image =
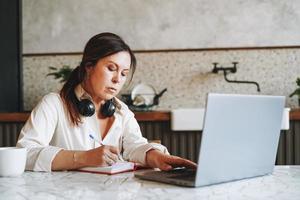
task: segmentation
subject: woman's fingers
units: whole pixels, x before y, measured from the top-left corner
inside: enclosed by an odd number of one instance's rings
[[[118,160],[118,148],[117,148],[113,146],[105,146],[104,156],[105,162],[109,165],[111,165],[117,162]]]
[[[106,165],[110,166],[114,164],[116,161],[115,161],[109,157],[107,156],[106,155],[104,160]]]
[[[167,171],[171,170],[174,168],[172,166],[166,163],[162,163],[160,167],[159,168],[160,170]]]
[[[168,157],[166,161],[168,164],[174,167],[182,167],[193,168],[197,168],[197,164],[189,160],[174,156],[168,156]]]
[[[171,170],[176,167],[183,167],[195,169],[197,166],[197,164],[189,160],[178,157],[177,156],[163,155],[161,159],[158,160],[158,168],[164,171],[168,171]]]
[[[172,169],[175,167],[182,167],[191,168],[195,169],[197,166],[197,164],[189,160],[185,159],[175,156],[167,155],[157,150],[151,150],[147,152],[146,156],[146,160],[148,165],[154,168],[156,167],[162,170],[167,171]]]
[[[118,148],[114,146],[110,146],[106,145],[105,147],[111,152],[115,154],[118,154],[119,153],[119,149]]]
[[[117,147],[105,145],[103,145],[101,146],[87,151],[87,162],[89,166],[104,166],[111,165],[118,161],[118,153],[119,151]]]
[[[110,151],[107,151],[106,154],[107,158],[113,160],[114,162],[114,163],[118,161],[118,155]]]

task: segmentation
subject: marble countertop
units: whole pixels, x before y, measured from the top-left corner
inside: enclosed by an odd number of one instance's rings
[[[196,188],[188,188],[159,183],[149,181],[145,181],[135,178],[133,172],[118,174],[113,176],[87,173],[77,172],[73,171],[69,172],[54,172],[50,173],[34,172],[26,172],[18,177],[0,177],[0,199],[6,200],[15,199],[48,199],[81,199],[146,199],[169,199],[173,200],[178,199],[184,200],[193,199],[258,199],[287,200],[300,199],[300,166],[276,166],[272,175],[265,176],[204,187]]]

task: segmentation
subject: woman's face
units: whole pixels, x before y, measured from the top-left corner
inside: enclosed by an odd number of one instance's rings
[[[86,67],[87,76],[84,82],[84,88],[92,97],[94,102],[98,103],[104,100],[108,100],[116,96],[122,88],[129,74],[130,67],[131,61],[130,54],[126,51],[122,51],[112,55],[99,59],[95,66]]]

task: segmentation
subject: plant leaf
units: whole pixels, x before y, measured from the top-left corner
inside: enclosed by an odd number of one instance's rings
[[[289,95],[289,97],[291,97],[295,95],[297,95],[300,99],[300,88],[297,88],[294,92]]]
[[[298,77],[296,81],[297,84],[300,88],[300,78]]]
[[[54,79],[61,79],[60,82],[62,83],[68,80],[68,79],[70,75],[73,70],[72,68],[71,68],[67,65],[63,65],[63,67],[59,69],[55,68],[56,67],[49,66],[49,69],[53,71],[56,71],[54,72],[49,73],[45,76],[54,76]]]
[[[52,66],[47,67],[51,70],[56,70],[58,69]]]

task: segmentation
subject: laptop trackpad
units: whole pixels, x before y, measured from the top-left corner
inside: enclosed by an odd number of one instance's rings
[[[152,180],[161,182],[174,184],[181,185],[189,186],[193,186],[195,182],[196,173],[196,169],[179,168],[175,168],[175,169],[168,171],[159,171],[153,170],[139,173],[135,173],[135,177],[136,177],[148,180]]]

